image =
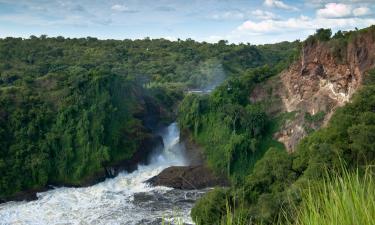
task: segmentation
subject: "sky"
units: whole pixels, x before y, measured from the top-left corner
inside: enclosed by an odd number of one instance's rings
[[[142,39],[146,37],[155,38],[164,38],[172,40],[191,38],[198,41],[215,42],[222,40],[227,40],[231,43],[243,43],[260,44],[284,41],[302,40],[319,28],[330,28],[335,32],[339,30],[351,30],[356,28],[363,28],[375,24],[375,0],[0,0],[0,37],[21,37],[26,38],[32,35],[38,36],[43,34],[53,37],[57,36],[72,37],[96,37],[100,39]]]

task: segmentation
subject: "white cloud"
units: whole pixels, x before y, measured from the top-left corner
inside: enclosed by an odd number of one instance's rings
[[[266,0],[264,1],[264,5],[265,5],[269,7],[273,7],[282,9],[291,10],[298,10],[298,8],[285,4],[283,1],[279,0]]]
[[[305,3],[309,5],[318,6],[324,5],[325,4],[335,2],[351,4],[352,3],[358,3],[363,4],[368,3],[372,3],[375,1],[373,0],[335,0],[337,1],[331,0],[305,0]]]
[[[259,33],[264,33],[274,31],[276,28],[276,24],[275,26],[276,21],[272,20],[267,20],[259,22],[256,22],[248,20],[238,27],[238,30],[241,31],[247,31]]]
[[[264,20],[275,19],[277,16],[271,12],[267,11],[265,11],[257,9],[258,10],[253,11],[251,14],[257,18],[260,19]]]
[[[319,28],[331,28],[347,30],[348,29],[352,29],[355,27],[366,27],[371,25],[375,23],[375,19],[373,18],[316,18],[312,18],[304,16],[301,16],[296,18],[290,18],[286,20],[266,20],[258,22],[251,21],[247,21],[240,25],[236,30],[237,32],[251,34],[263,34],[277,32],[281,33],[286,32],[297,31],[304,31],[308,30],[313,31]]]
[[[360,7],[353,10],[354,17],[355,16],[365,16],[371,14],[371,10],[367,7]]]
[[[253,20],[246,21],[231,32],[226,35],[221,37],[217,36],[213,36],[207,39],[207,40],[211,42],[223,39],[229,40],[236,43],[242,42],[244,43],[249,42],[255,44],[276,43],[284,40],[288,40],[290,41],[298,39],[303,40],[309,35],[314,33],[318,28],[332,28],[334,33],[339,30],[352,30],[356,27],[361,28],[367,27],[375,23],[375,18],[361,18],[357,17],[347,18],[322,18],[316,17],[314,18],[301,15],[302,16],[281,20],[270,19],[257,22]]]
[[[350,16],[352,11],[352,7],[349,5],[344,4],[340,3],[327,3],[323,9],[321,9],[317,10],[317,15],[318,17],[327,18],[338,18]]]
[[[247,21],[240,25],[237,29],[239,31],[245,32],[262,33],[269,33],[277,31],[286,31],[288,30],[304,28],[313,26],[311,22],[312,22],[310,18],[305,16],[301,16],[297,18],[290,18],[286,20],[272,20],[274,19],[265,20],[258,22],[251,21]]]

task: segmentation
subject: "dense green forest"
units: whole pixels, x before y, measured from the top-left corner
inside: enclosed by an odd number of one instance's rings
[[[236,45],[221,41],[215,44],[201,43],[190,40],[173,42],[162,39],[152,40],[147,38],[143,40],[99,40],[95,38],[66,39],[62,37],[51,38],[32,36],[28,39],[14,38],[0,39],[0,197],[6,197],[23,190],[42,187],[48,184],[64,184],[79,185],[102,170],[104,166],[131,158],[141,144],[151,136],[152,124],[156,121],[173,120],[175,115],[175,106],[183,97],[183,91],[193,88],[212,88],[227,78],[247,74],[248,79],[258,82],[265,78],[256,78],[251,75],[259,71],[266,71],[266,76],[270,76],[284,67],[294,58],[300,42],[285,42],[275,45],[255,46],[247,44]],[[264,120],[262,112],[254,107],[247,107],[239,101],[238,106],[249,115],[248,121],[251,125],[252,116],[259,116],[259,120]],[[265,127],[252,127],[253,137],[258,137]],[[238,129],[238,136],[245,128],[234,122],[234,129]],[[233,79],[233,88],[240,88],[239,80]],[[226,99],[218,93],[217,102]]]
[[[275,148],[270,148],[265,154],[255,165],[254,169],[244,179],[244,183],[228,189],[217,189],[207,195],[198,202],[192,212],[192,216],[200,224],[218,224],[227,214],[227,206],[228,200],[236,209],[234,217],[241,218],[241,222],[245,219],[254,223],[271,224],[279,222],[284,219],[283,213],[295,210],[304,192],[308,191],[310,185],[321,180],[327,176],[326,172],[340,174],[345,168],[349,170],[358,169],[362,172],[367,169],[366,165],[373,165],[375,161],[374,131],[375,127],[375,87],[373,83],[365,86],[355,95],[352,102],[341,108],[335,113],[327,127],[313,133],[302,141],[299,145],[297,151],[290,155],[285,151]],[[375,78],[375,70],[368,74]],[[291,212],[290,217],[294,216]]]
[[[265,66],[250,69],[236,77],[230,78],[220,86],[209,96],[187,95],[180,105],[179,123],[182,129],[190,133],[193,139],[202,147],[209,166],[217,172],[228,176],[232,182],[232,186],[228,188],[218,188],[206,195],[198,201],[192,211],[192,217],[199,224],[227,224],[228,216],[232,224],[274,224],[283,223],[283,220],[293,221],[295,217],[294,212],[302,200],[303,194],[315,183],[320,183],[329,174],[339,174],[343,171],[359,170],[359,174],[364,173],[368,165],[373,165],[375,161],[375,111],[375,70],[368,72],[365,77],[364,85],[347,105],[337,110],[326,127],[312,133],[300,142],[295,152],[288,154],[282,144],[272,139],[274,133],[285,119],[291,117],[293,113],[283,113],[276,115],[267,115],[264,103],[250,103],[249,94],[255,85],[275,75],[278,71]],[[365,31],[349,32],[344,35],[340,32],[331,38],[331,30],[319,29],[316,34],[308,38],[305,43],[315,41],[328,41],[334,46],[331,50],[341,52],[338,56],[346,53],[338,50],[346,49],[347,43],[353,36]]]
[[[278,71],[267,66],[263,66],[252,69],[248,69],[239,76],[230,78],[213,91],[212,95],[190,95],[186,96],[180,106],[180,112],[178,120],[182,130],[191,130],[194,139],[205,148],[204,149],[208,164],[216,171],[222,174],[237,176],[248,173],[255,163],[268,148],[272,146],[283,148],[281,144],[273,141],[267,135],[274,125],[267,116],[262,105],[256,104],[250,104],[248,97],[251,89],[258,83],[276,74]]]

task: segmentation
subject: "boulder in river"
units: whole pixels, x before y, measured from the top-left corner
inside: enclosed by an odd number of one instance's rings
[[[200,189],[209,187],[220,186],[226,186],[229,184],[228,180],[224,177],[218,176],[213,173],[210,169],[205,166],[201,165],[195,166],[175,166],[169,167],[165,169],[158,175],[151,178],[146,182],[154,186],[164,186],[179,189],[183,189],[187,190],[194,189]]]

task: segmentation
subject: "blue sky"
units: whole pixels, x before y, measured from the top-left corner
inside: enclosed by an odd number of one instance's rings
[[[320,27],[345,30],[365,27],[375,24],[375,0],[218,0],[0,0],[0,37],[27,37],[34,35],[46,34],[49,36],[82,37],[90,36],[102,39],[151,38],[183,39],[190,38],[200,41],[215,42],[224,39],[234,43],[247,42],[254,44],[271,43],[287,40],[303,39]]]

